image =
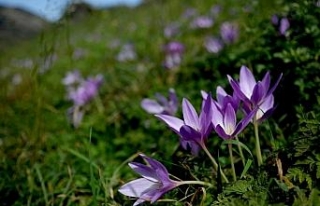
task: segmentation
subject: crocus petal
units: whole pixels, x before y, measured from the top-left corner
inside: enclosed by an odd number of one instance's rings
[[[200,131],[203,136],[203,137],[207,137],[207,135],[212,131],[208,131],[209,128],[211,124],[212,118],[212,110],[211,105],[213,101],[210,93],[205,101],[204,99],[203,102],[204,102],[203,105],[204,105],[201,111],[199,119],[200,123],[201,126]]]
[[[201,95],[203,99],[207,99],[208,93],[205,91],[201,90],[200,93],[201,91]]]
[[[214,128],[216,132],[221,138],[225,139],[229,139],[230,137],[230,135],[226,134],[226,133],[224,129],[221,125],[218,125]]]
[[[268,71],[265,75],[261,82],[263,86],[265,93],[266,95],[268,90],[269,90],[270,84],[270,72]]]
[[[160,104],[162,105],[166,105],[168,103],[168,99],[167,101],[166,97],[159,93],[157,93],[156,92],[155,97]]]
[[[182,138],[187,141],[193,141],[199,143],[200,143],[201,139],[201,133],[197,131],[191,127],[187,125],[185,125],[181,127],[180,132]]]
[[[223,125],[223,116],[220,110],[218,109],[216,104],[212,104],[212,122],[214,127],[216,127],[218,125]]]
[[[133,163],[129,163],[129,165],[135,172],[139,174],[143,177],[150,181],[155,182],[159,182],[158,177],[153,168],[151,168],[143,164],[135,162],[131,162]]]
[[[168,115],[164,115],[160,114],[161,115],[154,115],[163,121],[174,131],[179,134],[180,129],[184,124],[184,122],[180,119],[176,117]]]
[[[274,102],[274,97],[275,96],[271,95],[265,99],[263,103],[262,103],[257,111],[256,115],[255,116],[256,120],[260,120],[266,113],[267,112],[271,109],[273,108]]]
[[[253,110],[238,123],[236,130],[237,130],[235,134],[236,135],[240,133],[252,120],[257,111],[258,108],[257,108]]]
[[[250,97],[247,97],[243,92],[240,87],[239,83],[232,79],[233,78],[228,75],[228,79],[230,84],[234,91],[235,95],[237,95],[241,100],[245,101],[250,99]]]
[[[254,86],[255,86],[256,82],[256,81],[252,73],[246,66],[242,66],[240,71],[239,84],[241,90],[245,95],[248,98],[250,98],[252,94]]]
[[[150,165],[155,172],[156,170],[157,175],[157,179],[163,181],[161,180],[165,180],[165,181],[169,180],[169,175],[167,174],[169,174],[167,170],[163,164],[159,162],[158,161],[146,156],[146,155],[141,154],[140,156],[144,158]],[[159,175],[160,173],[160,177]]]
[[[182,108],[184,120],[185,124],[190,126],[196,129],[199,129],[200,127],[199,122],[199,118],[197,113],[195,109],[192,105],[188,100],[184,98],[182,104]]]
[[[141,107],[149,113],[154,114],[159,114],[163,112],[164,110],[164,109],[159,103],[154,100],[150,99],[143,99],[141,103]]]
[[[134,180],[122,186],[118,191],[123,194],[130,197],[139,197],[141,196],[148,191],[157,189],[159,187],[159,183],[155,183],[144,178],[141,178]]]
[[[268,92],[266,95],[266,97],[272,94],[278,85],[283,75],[282,72],[273,86]]]
[[[228,104],[225,111],[224,118],[224,129],[226,134],[231,135],[234,131],[236,127],[236,115],[234,110],[231,104]]]
[[[261,103],[261,100],[263,100],[263,98],[266,92],[265,91],[262,83],[260,82],[258,82],[255,86],[252,93],[251,99],[250,99],[253,104],[253,105],[257,105]]]
[[[216,90],[217,98],[218,103],[221,104],[223,101],[224,97],[226,97],[228,95],[225,91],[221,86],[218,86]]]

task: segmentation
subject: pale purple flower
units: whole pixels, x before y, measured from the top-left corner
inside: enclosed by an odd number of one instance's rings
[[[172,88],[170,89],[169,90],[169,94],[168,98],[167,98],[162,95],[158,93],[157,92],[155,96],[156,100],[147,98],[143,99],[141,103],[141,107],[146,111],[151,114],[166,114],[174,116],[177,111],[178,107],[178,101],[177,96],[174,89]]]
[[[243,118],[242,120],[237,123],[237,118],[236,111],[231,104],[232,103],[228,103],[224,109],[220,109],[217,105],[213,105],[212,107],[213,113],[212,117],[212,121],[214,129],[221,138],[226,139],[231,139],[233,138],[241,132],[249,123],[252,119],[254,115],[256,112],[256,110],[254,110]]]
[[[192,105],[187,99],[183,98],[182,106],[183,120],[173,116],[167,115],[155,115],[160,119],[166,123],[169,127],[181,137],[180,142],[183,148],[186,149],[190,148],[193,155],[197,155],[202,147],[203,147],[209,135],[212,130],[212,122],[211,124],[212,114],[211,106],[212,102],[211,99],[211,95],[209,95],[210,98],[203,100],[201,113],[200,113],[199,117],[195,109]]]
[[[211,53],[219,53],[223,48],[223,44],[221,40],[217,38],[213,37],[207,37],[205,40],[204,45],[207,51]]]
[[[128,44],[124,44],[121,49],[117,56],[117,60],[121,62],[129,61],[134,60],[137,58],[137,53],[136,55],[135,49],[133,44],[127,43]]]
[[[283,18],[280,20],[279,31],[281,35],[285,35],[287,30],[289,29],[290,25],[289,21],[288,19],[284,17],[285,18]]]
[[[86,104],[94,98],[98,93],[98,92],[103,80],[103,78],[101,75],[97,75],[95,78],[91,77],[81,83],[78,87],[73,90],[70,90],[69,93],[69,98],[73,101],[74,105],[82,106]]]
[[[273,101],[270,97],[273,93],[280,81],[282,74],[279,77],[274,85],[270,88],[270,74],[271,73],[267,72],[262,80],[257,82],[254,77],[251,71],[246,67],[242,65],[240,72],[239,82],[234,80],[228,75],[229,82],[234,90],[235,94],[243,101],[243,109],[248,113],[256,108],[261,109],[262,104],[265,109],[270,106]]]
[[[200,17],[196,17],[190,24],[190,27],[194,29],[203,28],[209,28],[213,26],[213,22],[214,23],[212,18],[207,16],[198,16]]]
[[[69,86],[73,85],[78,84],[83,81],[82,77],[79,71],[77,70],[72,71],[68,72],[64,78],[63,78],[62,82],[65,86]]]
[[[218,86],[216,91],[217,95],[217,101],[213,100],[205,91],[201,91],[203,99],[207,99],[210,98],[213,103],[211,107],[212,111],[212,121],[213,127],[217,134],[224,139],[229,139],[233,138],[241,132],[248,124],[253,117],[254,113],[248,115],[244,118],[236,125],[237,120],[236,115],[240,103],[240,99],[235,95],[228,95],[222,87]]]
[[[184,45],[179,42],[173,41],[164,46],[165,56],[164,66],[169,69],[172,69],[177,67],[180,66],[180,65],[182,61],[182,55],[184,51]]]
[[[237,23],[225,22],[221,25],[220,29],[220,33],[221,37],[222,38],[224,42],[228,44],[233,43],[237,40],[239,36],[239,31]]]
[[[143,177],[130,182],[122,186],[118,191],[124,195],[131,197],[135,197],[138,198],[133,205],[134,206],[138,205],[146,201],[150,201],[152,203],[156,202],[162,195],[178,186],[179,186],[178,182],[170,179],[169,174],[167,170],[164,165],[157,161],[143,154],[139,155],[149,164],[145,165],[137,162],[132,162],[128,165],[137,173]]]

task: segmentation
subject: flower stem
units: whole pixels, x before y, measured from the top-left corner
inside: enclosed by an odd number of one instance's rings
[[[234,164],[232,150],[232,144],[228,144],[229,153],[230,157],[231,166],[232,168],[233,180],[236,181],[237,180],[236,175]]]
[[[245,161],[242,149],[240,145],[240,140],[239,142],[238,136],[235,136],[236,141],[237,139],[238,144],[237,144],[239,152],[243,165],[244,167],[245,165]]]
[[[262,163],[262,156],[261,152],[260,143],[258,129],[258,123],[255,119],[253,123],[254,125],[254,129],[256,142],[255,147],[256,145],[256,152],[258,165],[259,167]]]
[[[219,167],[218,169],[218,165],[217,163],[213,156],[211,155],[207,148],[204,144],[201,144],[202,149],[203,149],[210,159],[211,160],[216,171],[218,171]],[[230,183],[229,182],[223,171],[220,169],[220,172],[222,177],[226,183]]]
[[[196,181],[190,180],[192,181],[185,181],[177,182],[177,186],[186,185],[193,185],[191,184],[196,185],[201,185],[210,187],[214,187],[213,186],[211,183],[200,181]]]

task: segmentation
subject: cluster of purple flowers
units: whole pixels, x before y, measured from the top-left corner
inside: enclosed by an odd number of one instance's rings
[[[84,113],[84,107],[93,99],[97,96],[103,81],[103,75],[98,75],[94,77],[89,77],[85,79],[83,78],[78,70],[73,70],[75,71],[68,72],[62,82],[66,86],[67,94],[67,99],[73,102],[73,106],[68,109],[68,117],[70,121],[74,127],[78,127],[83,117]]]
[[[182,16],[183,20],[174,22],[167,25],[164,29],[164,34],[166,38],[171,38],[171,39],[181,33],[180,29],[183,25],[183,21],[187,21],[190,28],[194,30],[201,29],[209,29],[213,27],[215,23],[215,20],[221,11],[221,7],[218,5],[214,5],[210,10],[210,12],[206,15],[198,15],[198,12],[194,9],[187,9]],[[235,43],[238,39],[239,35],[239,28],[237,22],[232,22],[224,21],[220,26],[220,31],[219,35],[213,36],[209,36],[205,37],[204,42],[204,46],[208,52],[213,53],[218,53],[227,45]],[[172,40],[165,46],[164,50],[165,54],[164,67],[168,69],[173,69],[178,67],[181,63],[184,50],[184,45],[178,41]]]
[[[218,86],[216,90],[216,100],[211,94],[201,90],[202,98],[202,104],[199,116],[193,105],[184,97],[182,101],[182,108],[183,118],[181,119],[169,113],[171,107],[177,108],[177,97],[171,92],[169,100],[161,96],[157,95],[157,101],[148,99],[142,100],[142,107],[147,111],[153,114],[168,125],[171,130],[178,134],[181,146],[185,149],[190,149],[193,155],[197,155],[202,148],[207,153],[206,142],[210,134],[215,131],[218,136],[225,140],[233,139],[244,130],[249,123],[258,124],[270,116],[274,109],[274,98],[273,93],[282,77],[282,73],[271,87],[270,72],[267,72],[261,81],[256,81],[252,73],[246,66],[242,66],[240,70],[239,80],[234,80],[232,77],[228,76],[229,83],[233,89],[233,95],[228,94],[222,87]],[[193,181],[175,181],[170,179],[167,169],[159,162],[143,155],[141,156],[148,162],[149,166],[138,163],[130,163],[129,166],[136,172],[143,177],[132,181],[122,186],[118,191],[125,195],[139,198],[133,205],[137,205],[145,201],[150,201],[153,203],[168,191],[187,182],[190,183]],[[242,110],[243,116],[239,121],[236,114]],[[201,182],[194,181],[195,185]]]
[[[288,19],[289,18],[284,17],[280,18],[276,15],[274,15],[271,17],[271,21],[274,26],[277,27],[280,34],[281,35],[285,36],[287,31],[290,27],[290,23]]]

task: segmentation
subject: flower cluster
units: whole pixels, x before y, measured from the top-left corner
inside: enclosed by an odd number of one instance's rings
[[[256,81],[252,73],[246,66],[242,66],[240,70],[239,80],[234,79],[228,75],[228,79],[233,91],[232,95],[228,94],[222,87],[218,86],[216,90],[216,99],[213,98],[210,92],[201,91],[202,97],[202,105],[199,115],[194,107],[187,98],[183,98],[182,103],[182,110],[183,118],[179,118],[174,116],[177,109],[177,99],[173,89],[170,90],[169,101],[162,95],[156,95],[157,101],[149,99],[144,99],[140,105],[148,112],[154,114],[159,119],[167,124],[171,130],[175,132],[179,137],[180,143],[183,148],[190,151],[192,155],[198,155],[201,150],[205,152],[212,162],[216,172],[220,172],[223,180],[228,184],[229,181],[225,174],[218,168],[218,164],[206,147],[206,143],[210,135],[213,131],[224,140],[234,139],[238,141],[239,151],[243,163],[245,162],[237,136],[245,129],[250,122],[254,124],[256,139],[256,152],[258,165],[262,165],[262,158],[258,134],[258,125],[274,111],[274,98],[273,93],[282,78],[282,73],[271,87],[271,78],[268,71],[261,81]],[[155,202],[164,194],[174,188],[184,184],[197,184],[210,186],[209,183],[198,181],[175,181],[170,179],[168,171],[162,164],[155,160],[144,155],[140,155],[147,161],[149,166],[134,162],[129,164],[132,169],[143,177],[130,182],[122,186],[119,190],[123,195],[139,198],[133,205],[137,205],[145,201]],[[232,144],[228,143],[230,157],[230,161],[233,172],[233,178],[235,182],[237,178],[233,161],[232,148]],[[237,119],[239,111],[243,114],[241,119]],[[171,108],[174,104],[174,109]]]

